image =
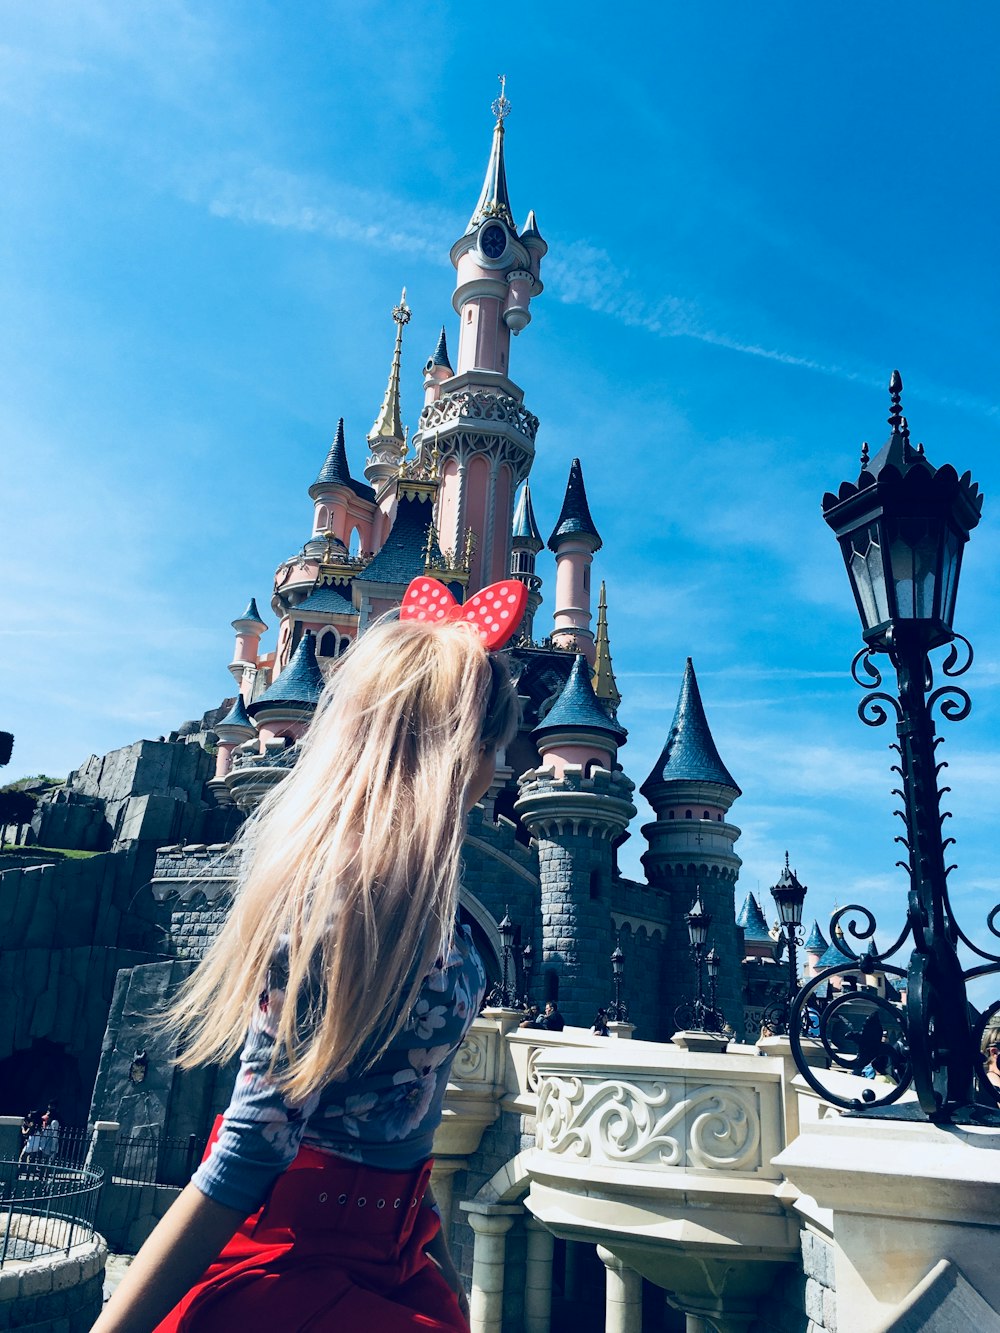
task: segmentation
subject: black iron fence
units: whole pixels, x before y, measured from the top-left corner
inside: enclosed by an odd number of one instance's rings
[[[64,1163],[0,1159],[0,1269],[9,1261],[28,1259],[69,1249],[93,1237],[98,1199],[104,1176],[103,1171]]]
[[[119,1140],[115,1148],[111,1177],[118,1183],[133,1183],[183,1186],[187,1184],[201,1156],[205,1141],[195,1135],[183,1136],[150,1135]]]

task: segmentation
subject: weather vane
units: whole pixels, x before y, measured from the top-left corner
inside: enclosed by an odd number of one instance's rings
[[[393,309],[392,316],[394,321],[400,325],[404,325],[409,322],[412,313],[406,302],[406,289],[404,285],[402,291],[400,303]]]
[[[502,124],[503,120],[508,116],[511,110],[511,104],[505,95],[506,75],[498,76],[501,87],[500,97],[494,100],[491,105],[491,111],[497,119],[497,124]]]

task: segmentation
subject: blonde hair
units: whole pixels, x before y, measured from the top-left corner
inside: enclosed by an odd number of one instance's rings
[[[459,866],[469,785],[482,749],[506,744],[517,727],[517,699],[505,664],[485,650],[474,630],[460,622],[444,625],[383,621],[370,628],[338,663],[324,690],[297,763],[240,834],[245,866],[230,915],[201,965],[186,982],[164,1021],[183,1038],[182,1068],[226,1060],[238,1053],[280,937],[288,937],[287,987],[277,1026],[273,1072],[284,1093],[298,1103],[359,1062],[369,1065],[401,1029],[434,960],[448,950],[457,909]]]

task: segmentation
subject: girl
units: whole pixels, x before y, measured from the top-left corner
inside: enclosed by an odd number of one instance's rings
[[[517,700],[506,670],[467,623],[403,621],[370,628],[339,663],[322,697],[296,767],[267,800],[243,838],[248,867],[227,923],[168,1016],[186,1040],[183,1067],[227,1060],[243,1046],[237,1085],[201,1167],[137,1256],[92,1333],[196,1333],[233,1328],[241,1333],[468,1330],[467,1306],[428,1187],[431,1146],[452,1059],[478,1009],[486,978],[467,929],[456,929],[459,864],[466,814],[490,787],[497,750],[517,729]]]

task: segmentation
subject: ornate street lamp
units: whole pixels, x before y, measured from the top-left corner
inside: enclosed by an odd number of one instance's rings
[[[530,1007],[531,981],[534,963],[534,958],[532,946],[530,940],[525,944],[522,953],[523,994],[521,1008],[526,1010]]]
[[[790,868],[788,852],[786,850],[784,867],[778,882],[771,890],[778,912],[778,928],[777,957],[787,950],[788,962],[788,981],[785,987],[775,984],[771,994],[777,993],[776,998],[766,1008],[763,1017],[763,1025],[771,1035],[783,1035],[789,1032],[791,1007],[799,987],[797,955],[797,948],[801,944],[802,912],[807,889]],[[809,1014],[803,1011],[803,1021],[809,1022]]]
[[[516,929],[509,916],[509,911],[506,907],[504,916],[498,925],[501,943],[501,979],[489,991],[486,1002],[488,1007],[513,1009],[517,1007],[515,970],[513,956]]]
[[[703,906],[700,896],[700,888],[696,887],[695,901],[685,916],[689,937],[690,948],[695,961],[696,973],[696,996],[694,1000],[682,1003],[675,1012],[675,1018],[680,1028],[693,1031],[720,1032],[724,1024],[723,1016],[715,1004],[715,977],[712,978],[712,1004],[706,1004],[704,996],[704,971],[707,938],[713,917]],[[718,958],[713,948],[714,961],[710,966],[710,976],[713,965],[717,978]]]
[[[896,723],[899,786],[907,859],[899,862],[909,880],[906,927],[888,951],[874,949],[875,920],[869,909],[853,904],[833,914],[832,933],[847,914],[860,914],[848,924],[851,935],[868,942],[864,955],[823,970],[803,986],[794,1001],[790,1034],[798,1071],[828,1100],[847,1109],[892,1107],[912,1081],[919,1103],[891,1110],[939,1122],[998,1120],[997,1099],[984,1075],[977,1045],[982,1023],[971,1021],[965,982],[1000,971],[1000,956],[977,946],[959,926],[949,899],[945,851],[952,838],[942,839],[938,770],[933,708],[950,721],[964,720],[972,705],[967,692],[950,682],[935,688],[929,652],[950,644],[941,672],[950,679],[963,674],[972,662],[972,646],[952,628],[964,544],[980,519],[982,497],[967,471],[961,478],[949,464],[934,469],[920,445],[912,446],[901,408],[902,380],[895,370],[890,381],[890,440],[873,459],[864,445],[859,480],[823,497],[824,517],[839,541],[860,616],[865,647],[855,656],[851,675],[869,691],[857,710],[867,726],[880,726],[892,715]],[[849,1100],[822,1086],[802,1055],[800,1020],[813,994],[833,975],[859,971],[906,979],[905,1036],[892,1050],[898,1083],[881,1096],[870,1085],[860,1098]],[[887,1031],[901,1022],[897,1008],[868,985],[831,1000],[823,1010],[818,1033],[833,1064],[859,1073],[888,1044]],[[896,673],[898,696],[880,690],[882,676],[871,658],[884,652]],[[887,963],[909,938],[913,946],[905,969]],[[965,971],[957,953],[959,941],[982,962]],[[999,939],[1000,903],[990,911],[986,928]],[[850,1023],[837,1015],[844,1005],[852,1006]]]
[[[611,960],[615,995],[613,1002],[607,1006],[607,1016],[609,1021],[624,1023],[628,1022],[628,1007],[622,996],[624,980],[624,956],[620,943],[620,932],[616,932],[616,946],[611,956]]]

